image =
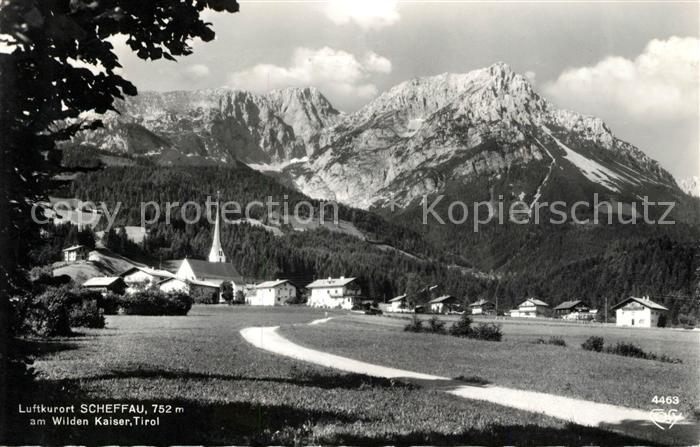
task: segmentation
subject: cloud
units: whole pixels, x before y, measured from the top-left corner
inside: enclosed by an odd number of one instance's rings
[[[229,77],[229,85],[235,88],[247,89],[255,91],[264,91],[275,88],[314,86],[331,95],[342,98],[371,98],[377,94],[377,87],[370,82],[370,77],[374,74],[386,74],[391,72],[391,61],[370,51],[360,59],[345,51],[324,47],[317,50],[301,47],[294,50],[289,66],[285,67],[271,64],[259,64],[245,70],[232,73]]]
[[[392,25],[398,22],[400,18],[397,0],[329,0],[326,5],[325,10],[326,16],[334,23],[343,25],[352,22],[365,29],[376,29]]]
[[[698,65],[700,57],[700,40],[692,37],[672,37],[667,40],[653,40],[648,43],[643,52],[632,60],[622,57],[608,57],[592,66],[568,69],[561,73],[557,80],[545,85],[544,91],[559,105],[597,114],[618,113],[641,120],[655,119],[662,120],[671,120],[695,117],[698,112]]]
[[[529,71],[531,70],[524,72],[524,75],[529,82],[534,85],[535,83],[536,85],[536,73],[533,71]]]
[[[185,69],[185,72],[188,77],[195,78],[199,78],[208,77],[211,72],[208,66],[201,64],[195,64]]]

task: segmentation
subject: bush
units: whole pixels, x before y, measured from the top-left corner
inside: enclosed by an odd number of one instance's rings
[[[584,350],[599,352],[603,351],[604,341],[603,337],[591,336],[581,345]]]
[[[467,337],[488,341],[501,341],[503,334],[502,335],[501,325],[493,323],[481,323],[475,328],[473,328],[471,334]]]
[[[644,351],[642,348],[632,343],[624,343],[620,342],[613,346],[604,347],[604,342],[602,337],[590,337],[582,345],[583,349],[610,354],[643,359],[659,361],[669,363],[682,363],[682,359],[673,358],[666,355],[667,354],[658,355],[654,353]]]
[[[217,290],[212,290],[208,288],[200,287],[196,287],[191,290],[191,297],[194,303],[201,304],[218,304],[218,296],[219,294]]]
[[[446,334],[445,326],[445,322],[441,320],[436,316],[432,316],[428,321],[428,327],[426,328],[426,332],[441,334]]]
[[[623,356],[639,358],[648,359],[650,355],[642,349],[636,345],[632,343],[618,343],[614,346],[605,348],[604,352],[611,354],[619,355]]]
[[[566,343],[563,338],[553,336],[548,339],[539,338],[534,342],[537,344],[547,344],[559,346],[566,346]]]
[[[105,328],[105,319],[101,310],[98,306],[97,301],[93,300],[94,301],[85,301],[79,304],[72,305],[69,314],[70,327],[101,328]]]
[[[97,301],[98,306],[103,310],[103,315],[115,315],[118,313],[121,297],[122,296],[109,292],[105,295],[100,297]]]
[[[459,320],[452,325],[449,331],[450,335],[461,337],[469,337],[472,331],[471,325],[473,320],[466,314],[462,314]]]
[[[405,326],[404,327],[404,331],[411,332],[421,332],[424,330],[423,326],[423,322],[415,315],[414,315],[411,321]]]
[[[58,336],[66,336],[71,334],[69,313],[71,305],[67,287],[50,287],[38,295],[28,298],[28,302],[26,307],[23,311],[22,325],[22,332],[43,337]]]
[[[180,292],[176,292],[166,293],[156,289],[149,289],[120,297],[119,303],[125,314],[134,315],[159,316],[160,315],[186,315],[189,311],[192,305],[192,300],[187,294]]]
[[[690,328],[691,329],[695,327],[697,323],[695,319],[692,317],[688,315],[678,315],[678,323],[684,327],[686,328]]]

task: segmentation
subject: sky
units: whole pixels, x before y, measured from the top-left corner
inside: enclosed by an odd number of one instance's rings
[[[163,91],[229,87],[258,91],[289,86],[317,86],[337,108],[350,113],[382,92],[407,79],[449,72],[462,73],[501,61],[529,77],[540,94],[559,107],[603,118],[616,136],[639,147],[678,178],[700,175],[698,64],[700,58],[699,3],[695,1],[578,1],[498,2],[494,1],[442,2],[378,0],[280,1],[242,1],[239,14],[205,13],[218,37],[212,43],[193,42],[194,54],[175,61],[142,62],[119,42],[115,43],[126,76],[141,90]]]

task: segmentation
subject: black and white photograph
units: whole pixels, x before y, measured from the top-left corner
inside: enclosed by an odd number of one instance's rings
[[[700,437],[700,0],[0,0],[0,445],[464,446],[697,446]]]

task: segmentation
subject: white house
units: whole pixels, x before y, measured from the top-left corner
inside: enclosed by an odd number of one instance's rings
[[[220,286],[222,282],[228,281],[231,282],[235,292],[243,287],[243,279],[236,269],[233,264],[213,262],[191,259],[184,259],[174,276],[179,279],[193,281],[201,281],[214,284]]]
[[[389,303],[387,307],[387,311],[392,312],[410,312],[410,311],[406,294],[402,294],[389,300]]]
[[[429,308],[432,313],[446,313],[451,310],[452,310],[459,304],[457,298],[453,296],[449,295],[443,295],[428,302]]]
[[[63,256],[64,261],[69,262],[74,262],[87,259],[89,254],[89,248],[83,245],[75,245],[66,248],[62,250]]]
[[[611,309],[616,311],[616,326],[641,327],[657,327],[659,322],[659,317],[669,310],[665,307],[650,300],[648,296],[642,298],[630,297],[613,306]]]
[[[120,275],[126,284],[126,293],[131,294],[137,291],[143,290],[159,283],[165,279],[171,278],[175,277],[172,273],[165,270],[161,270],[144,267],[135,266],[125,271]]]
[[[318,307],[350,309],[361,301],[360,297],[361,293],[360,287],[356,282],[356,278],[346,278],[343,275],[339,278],[332,278],[315,280],[306,287],[310,290],[310,295],[308,299],[307,304],[312,307]]]
[[[481,299],[469,305],[469,309],[473,315],[487,315],[495,313],[495,304],[490,301],[483,299]]]
[[[510,315],[512,317],[526,317],[530,318],[541,317],[547,316],[546,315],[549,305],[542,301],[534,298],[530,298],[525,301],[519,305],[517,309],[511,310]]]
[[[160,290],[166,293],[177,292],[182,292],[192,296],[196,296],[202,301],[196,301],[200,303],[213,304],[220,302],[221,298],[220,285],[204,281],[192,280],[184,280],[172,277],[159,282],[157,285]]]
[[[166,293],[174,292],[178,291],[179,292],[189,293],[189,285],[187,281],[173,277],[171,278],[165,279],[158,283],[158,288],[162,291]]]
[[[296,287],[288,280],[278,280],[264,282],[255,286],[255,294],[251,296],[246,296],[246,303],[251,305],[266,306],[276,306],[283,305],[290,299],[294,298],[296,295]]]

